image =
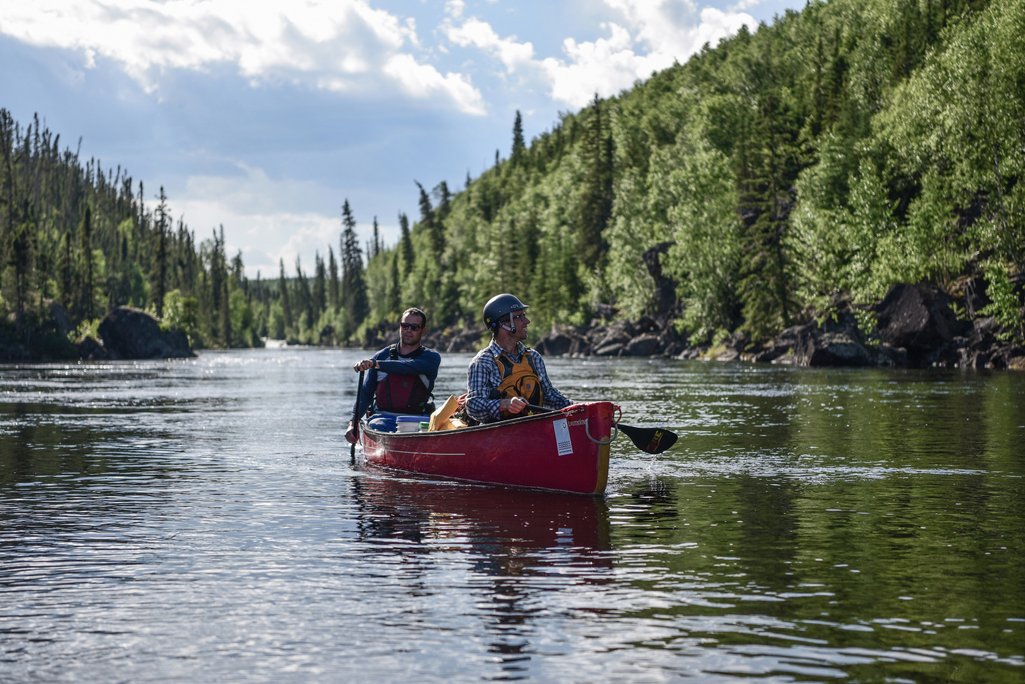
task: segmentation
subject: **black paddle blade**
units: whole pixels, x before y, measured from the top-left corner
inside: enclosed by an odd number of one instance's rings
[[[670,448],[678,439],[678,435],[663,428],[646,428],[628,425],[620,423],[617,428],[630,438],[633,443],[641,450],[652,454],[659,454]]]

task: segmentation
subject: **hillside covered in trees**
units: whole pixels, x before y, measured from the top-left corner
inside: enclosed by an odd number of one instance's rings
[[[119,303],[139,306],[186,330],[197,347],[253,345],[264,335],[317,344],[362,344],[378,337],[407,305],[423,306],[437,328],[478,328],[479,309],[492,294],[511,290],[530,303],[536,331],[556,323],[586,326],[598,315],[626,318],[660,317],[689,345],[711,345],[740,334],[756,345],[795,323],[826,318],[849,306],[871,330],[871,305],[897,283],[929,283],[950,294],[961,318],[991,317],[1002,338],[1025,342],[1022,282],[1025,242],[1025,0],[834,0],[812,3],[752,32],[743,31],[613,98],[599,99],[527,144],[517,114],[509,155],[455,193],[445,181],[419,192],[419,217],[399,216],[401,235],[396,245],[382,245],[376,227],[369,245],[358,244],[354,207],[342,203],[340,240],[316,258],[312,274],[282,262],[276,280],[247,280],[240,257],[225,255],[223,228],[199,243],[187,226],[174,222],[164,193],[148,206],[142,184],[60,149],[58,138],[34,122],[22,130],[4,111],[0,121],[0,197],[3,332],[10,340],[51,340],[86,335],[98,316]],[[71,334],[52,323],[54,301],[68,313]]]

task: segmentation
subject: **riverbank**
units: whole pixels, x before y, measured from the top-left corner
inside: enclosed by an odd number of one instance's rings
[[[809,367],[927,367],[1025,370],[1025,347],[1015,344],[992,317],[976,315],[985,303],[967,295],[957,300],[939,288],[925,285],[897,285],[876,305],[859,309],[838,301],[830,315],[791,326],[767,342],[754,344],[744,333],[736,333],[717,344],[693,344],[673,327],[677,316],[671,312],[630,321],[618,318],[615,309],[606,306],[587,326],[556,325],[536,338],[535,348],[547,356],[648,357],[763,363]],[[28,335],[14,336],[11,329],[0,330],[0,363],[86,359],[180,358],[194,355],[184,333],[162,330],[153,315],[125,306],[108,313],[94,336],[87,336],[77,343],[69,342],[67,316],[59,305],[53,305],[48,320],[36,322]],[[441,352],[477,352],[489,339],[480,327],[454,326],[429,332],[423,342]],[[365,349],[379,349],[394,342],[394,330],[382,328],[366,336]],[[272,340],[267,344],[283,346],[285,342]]]
[[[954,298],[938,288],[924,285],[897,285],[876,305],[859,310],[839,301],[832,315],[789,327],[767,342],[755,345],[744,333],[736,333],[718,345],[692,344],[675,330],[673,315],[646,316],[634,321],[616,320],[612,309],[586,326],[557,325],[539,338],[534,346],[547,356],[656,357],[730,362],[737,361],[809,367],[927,367],[1025,370],[1025,348],[1005,339],[1004,332],[991,316],[957,316]],[[432,333],[426,343],[443,352],[475,352],[487,341],[480,329],[452,328]],[[983,307],[969,299],[964,311],[976,312]],[[866,331],[859,321],[874,321],[875,325]],[[383,336],[375,342],[378,347],[391,343]]]

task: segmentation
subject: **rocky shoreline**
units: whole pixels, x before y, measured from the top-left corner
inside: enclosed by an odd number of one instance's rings
[[[954,298],[934,285],[895,285],[881,302],[858,313],[845,302],[836,302],[833,316],[789,327],[767,343],[756,345],[739,333],[716,346],[692,345],[673,328],[674,315],[647,316],[635,321],[619,320],[610,306],[599,312],[599,317],[586,326],[555,325],[533,345],[546,357],[573,356],[666,358],[763,363],[809,367],[877,367],[989,369],[1025,369],[1025,348],[1002,339],[1000,326],[990,317],[971,315],[982,308],[982,302],[967,298],[956,300],[969,315],[967,319],[956,316]],[[127,306],[112,310],[98,326],[99,339],[87,337],[76,345],[67,341],[69,322],[61,306],[54,304],[49,319],[32,346],[0,340],[0,362],[44,361],[77,358],[91,360],[182,358],[194,356],[184,332],[163,330],[151,314]],[[488,341],[482,328],[453,327],[429,333],[423,342],[441,352],[475,353]],[[379,349],[394,342],[394,329],[380,328],[364,339],[364,349]],[[875,320],[875,326],[867,332],[859,327],[859,320]]]
[[[867,332],[858,327],[858,318],[850,306],[839,302],[834,315],[826,320],[809,322],[787,328],[766,344],[754,345],[743,335],[734,335],[719,346],[691,345],[673,329],[671,316],[645,317],[637,321],[616,321],[609,316],[580,327],[556,325],[533,346],[547,356],[652,357],[766,363],[807,367],[896,367],[915,368],[1010,369],[1025,370],[1025,348],[1000,339],[1000,328],[990,316],[961,320],[954,312],[953,299],[941,289],[925,285],[896,285],[879,304],[869,309],[878,325]],[[433,333],[424,343],[442,352],[476,352],[487,339],[480,329],[453,328]],[[383,331],[368,343],[366,348],[379,348],[391,343],[391,331]]]
[[[76,344],[69,341],[72,325],[62,305],[54,303],[50,306],[48,320],[36,328],[30,343],[0,339],[0,362],[42,362],[73,359],[90,360],[121,360],[187,358],[194,357],[187,335],[178,329],[164,330],[157,319],[146,311],[124,306],[114,308],[100,322],[97,332],[99,337],[87,336]]]

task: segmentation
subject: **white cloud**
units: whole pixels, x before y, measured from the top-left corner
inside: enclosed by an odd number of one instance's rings
[[[443,26],[443,32],[450,41],[461,47],[473,46],[484,50],[496,56],[510,72],[520,67],[528,66],[533,58],[534,49],[531,43],[518,43],[514,38],[504,39],[497,34],[489,24],[478,19],[471,18],[457,26],[449,23]]]
[[[634,52],[630,35],[625,29],[615,24],[608,24],[610,38],[579,43],[572,39],[564,40],[564,51],[569,61],[550,58],[543,60],[542,64],[550,83],[551,94],[554,99],[579,107],[586,105],[596,93],[603,97],[613,95],[630,86],[638,79],[648,76],[654,71],[669,66],[672,62],[659,55],[640,55]]]
[[[417,63],[410,55],[398,54],[391,57],[384,66],[383,71],[402,85],[405,90],[415,96],[426,97],[433,93],[444,93],[455,102],[464,113],[482,115],[486,113],[481,95],[468,78],[460,74],[450,72],[444,75],[437,71],[434,67]]]
[[[622,15],[625,23],[636,38],[637,42],[645,45],[650,55],[658,55],[660,60],[670,63],[675,59],[682,62],[708,42],[714,45],[721,39],[736,32],[745,24],[753,30],[757,25],[756,19],[744,12],[735,10],[723,11],[709,6],[698,10],[693,0],[604,0],[608,6]]]
[[[340,210],[334,216],[310,211],[306,207],[323,205],[324,188],[312,183],[270,178],[262,169],[239,165],[240,174],[228,176],[191,176],[186,181],[182,201],[172,202],[171,208],[174,216],[183,216],[187,225],[194,231],[198,242],[211,238],[213,231],[223,224],[227,240],[226,250],[229,257],[242,250],[247,273],[252,277],[259,271],[263,277],[276,277],[279,270],[279,259],[283,259],[288,275],[294,274],[296,257],[301,257],[304,272],[311,272],[317,251],[325,259],[328,246],[336,247],[341,230]],[[371,228],[357,229],[360,234],[369,233]]]
[[[465,10],[465,4],[464,0],[446,0],[445,5],[445,14],[454,18],[458,18],[462,16]]]
[[[503,37],[487,23],[475,17],[464,17],[465,8],[462,2],[449,3],[442,33],[455,46],[481,50],[499,60],[507,72],[542,80],[553,100],[577,107],[586,106],[596,93],[603,97],[614,95],[677,61],[684,62],[707,42],[713,44],[737,31],[742,26],[756,27],[757,23],[750,15],[738,10],[724,11],[712,8],[698,9],[693,0],[605,0],[606,6],[617,18],[601,25],[608,35],[591,41],[579,41],[571,37],[564,39],[562,54],[537,58],[532,43],[519,41],[514,37]]]
[[[123,0],[114,4],[95,0],[35,0],[23,3],[0,3],[0,31],[35,46],[64,48],[82,52],[86,68],[92,68],[100,57],[117,63],[149,92],[159,91],[160,75],[166,70],[202,70],[233,63],[240,74],[254,82],[281,79],[311,83],[314,87],[350,91],[380,89],[382,82],[392,84],[413,97],[447,96],[465,113],[478,114],[483,111],[480,96],[467,77],[457,74],[441,74],[432,66],[418,63],[405,49],[419,46],[413,19],[402,20],[382,10],[372,8],[366,0],[294,0],[286,4],[229,0]],[[426,88],[408,76],[413,71],[427,82]]]

